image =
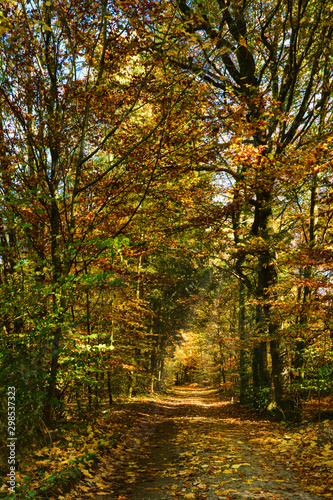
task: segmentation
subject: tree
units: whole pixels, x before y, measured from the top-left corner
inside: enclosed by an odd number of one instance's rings
[[[1,42],[3,53],[0,82],[1,212],[0,220],[2,263],[1,285],[3,297],[16,294],[14,305],[6,299],[2,310],[5,351],[18,359],[17,372],[23,371],[33,378],[39,373],[40,379],[21,394],[32,394],[36,383],[39,388],[40,406],[44,406],[44,419],[47,424],[52,421],[55,406],[61,353],[71,342],[69,333],[73,309],[84,288],[86,296],[86,322],[89,334],[89,284],[93,289],[97,282],[103,280],[102,257],[109,261],[120,240],[119,235],[124,232],[138,212],[151,186],[161,178],[176,172],[175,153],[180,146],[189,147],[198,131],[187,111],[186,90],[197,86],[179,71],[167,72],[159,55],[149,56],[151,41],[145,26],[160,15],[161,6],[153,2],[145,2],[138,8],[136,3],[103,0],[99,2],[28,2],[22,0],[0,3],[4,21]],[[177,134],[182,127],[182,117],[186,122],[187,136]]]
[[[225,142],[225,134],[229,135],[230,141],[222,147],[215,161],[200,167],[231,176],[234,180],[234,187],[243,199],[246,206],[253,211],[249,228],[252,244],[256,246],[256,281],[252,291],[258,302],[256,315],[257,331],[263,339],[269,339],[272,362],[272,375],[277,405],[282,415],[292,417],[295,405],[288,393],[288,374],[286,353],[281,325],[272,313],[277,297],[275,289],[278,282],[274,219],[274,202],[280,182],[286,178],[287,172],[284,163],[290,149],[297,150],[325,137],[331,118],[331,61],[330,40],[333,28],[330,19],[330,8],[325,1],[300,1],[296,3],[281,0],[273,4],[251,1],[188,2],[179,0],[177,5],[184,49],[180,58],[171,58],[175,64],[208,84],[212,90],[212,108],[215,104],[215,120],[221,131],[221,143]],[[264,386],[270,383],[266,367],[266,340],[259,343],[261,353],[257,362],[263,366],[262,375]]]

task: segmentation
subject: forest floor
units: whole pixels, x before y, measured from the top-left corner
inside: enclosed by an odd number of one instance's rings
[[[135,438],[129,433],[121,448],[104,462],[100,478],[109,481],[109,492],[101,491],[94,495],[91,490],[86,493],[78,488],[76,498],[91,498],[102,500],[144,500],[183,499],[288,500],[307,500],[333,497],[332,473],[333,469],[333,452],[332,448],[333,422],[305,426],[289,433],[285,427],[258,418],[255,414],[229,401],[221,401],[221,396],[209,389],[194,387],[175,388],[173,394],[156,401],[138,402],[136,410],[138,421],[143,417],[154,420],[154,426],[148,428],[146,419],[141,420],[141,428],[135,429]]]
[[[161,500],[176,499],[213,500],[306,500],[333,499],[333,421],[326,420],[320,423],[305,422],[296,427],[276,423],[247,409],[209,388],[192,387],[178,387],[167,395],[116,402],[110,409],[104,411],[104,416],[80,427],[74,432],[73,427],[55,429],[52,433],[52,443],[31,452],[21,464],[20,472],[22,493],[16,498],[28,498],[57,500]],[[5,488],[5,483],[0,489],[0,498],[4,498]],[[34,491],[34,496],[28,494],[28,490]]]

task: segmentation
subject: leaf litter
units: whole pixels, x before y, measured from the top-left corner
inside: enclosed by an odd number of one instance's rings
[[[176,389],[175,395],[164,398],[163,418],[156,425],[155,432],[143,444],[134,460],[127,462],[114,478],[113,493],[99,497],[105,500],[161,500],[185,498],[199,500],[211,499],[228,500],[311,500],[333,498],[333,483],[331,466],[332,452],[331,443],[319,442],[318,429],[331,424],[308,424],[292,431],[285,426],[261,419],[256,414],[228,401],[222,401],[212,390],[193,388]],[[126,471],[134,474],[126,480]]]
[[[67,449],[57,442],[30,455],[29,471],[37,492],[36,498],[44,498],[41,485],[52,478],[56,472],[64,472],[75,463],[80,472],[79,480],[73,481],[71,491],[64,493],[56,489],[47,495],[49,499],[147,500],[189,499],[200,500],[302,500],[333,499],[333,462],[332,423],[328,421],[317,424],[306,423],[294,429],[261,418],[237,404],[231,404],[229,400],[224,400],[213,390],[187,387],[175,389],[174,393],[165,397],[134,401],[122,405],[121,411],[111,411],[107,418],[87,427],[82,436],[66,436]]]

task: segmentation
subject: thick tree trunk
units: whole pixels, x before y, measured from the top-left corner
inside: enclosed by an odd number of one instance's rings
[[[294,419],[294,401],[290,398],[289,391],[289,378],[287,358],[287,354],[281,338],[281,326],[277,319],[273,317],[272,311],[272,307],[277,298],[274,287],[277,283],[276,255],[272,245],[274,233],[273,215],[270,202],[272,193],[273,179],[268,178],[267,180],[262,180],[264,188],[257,190],[257,202],[255,210],[255,216],[252,231],[253,235],[258,237],[258,252],[259,256],[258,263],[258,283],[256,294],[259,301],[260,313],[257,307],[257,312],[256,316],[257,326],[262,329],[264,333],[268,334],[270,341],[270,350],[272,362],[272,372],[274,388],[274,393],[278,416],[285,419]],[[266,358],[262,367],[262,374],[267,383],[269,381],[266,374],[267,368],[266,362],[267,356],[262,342],[261,347],[263,351],[261,357],[259,357],[259,362]]]
[[[271,379],[268,367],[268,361],[267,342],[260,342],[258,346],[253,349],[252,366],[253,386],[257,389],[268,388],[271,384]]]
[[[268,366],[268,362],[267,341],[260,340],[263,335],[266,336],[264,329],[264,322],[263,309],[261,304],[257,304],[256,309],[256,329],[258,345],[255,346],[253,350],[252,365],[253,387],[257,390],[270,387],[271,383],[271,379]]]

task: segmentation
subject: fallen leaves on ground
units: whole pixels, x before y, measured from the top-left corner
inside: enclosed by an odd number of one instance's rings
[[[284,461],[287,466],[299,470],[300,474],[301,480],[306,481],[307,489],[316,494],[320,494],[329,498],[333,498],[333,444],[332,440],[333,428],[333,422],[327,420],[321,423],[305,423],[297,428],[293,429],[287,429],[285,425],[276,426],[269,429],[258,430],[256,433],[252,432],[251,442],[255,443],[268,452]]]
[[[131,499],[131,492],[147,480],[157,482],[157,488],[151,483],[144,486],[152,499],[162,492],[168,498],[206,499],[211,498],[229,499],[244,498],[267,498],[267,491],[288,491],[288,482],[282,472],[297,469],[307,491],[328,499],[333,498],[333,423],[329,421],[321,423],[305,423],[296,428],[261,420],[254,414],[236,404],[230,404],[211,392],[210,399],[203,399],[185,390],[176,397],[172,396],[159,399],[135,400],[127,404],[117,405],[102,419],[96,419],[93,424],[86,426],[72,425],[54,430],[52,434],[53,443],[40,449],[32,450],[21,463],[19,484],[39,496],[47,494],[50,499],[99,498]],[[155,449],[159,432],[165,432],[169,425],[167,442],[161,450]],[[269,467],[272,457],[283,465],[280,476]],[[152,462],[152,455],[160,454],[160,463]],[[149,437],[158,423],[156,433],[149,443]],[[169,457],[170,450],[177,450],[176,456]]]
[[[20,475],[16,472],[16,485],[19,491],[20,498],[41,498],[45,496],[59,498],[64,494],[64,499],[76,498],[75,488],[79,482],[82,493],[110,491],[110,479],[113,468],[110,464],[110,452],[120,462],[127,456],[128,452],[140,447],[143,441],[142,436],[147,437],[152,430],[155,419],[152,413],[138,415],[138,409],[145,409],[146,405],[139,400],[115,405],[112,410],[89,425],[67,421],[63,427],[52,430],[49,435],[50,443],[42,448],[35,446],[32,450],[26,451],[20,460]],[[0,490],[0,498],[8,494],[6,471],[4,467],[4,473],[2,479],[4,488]]]

